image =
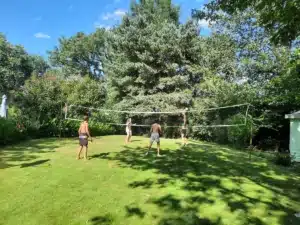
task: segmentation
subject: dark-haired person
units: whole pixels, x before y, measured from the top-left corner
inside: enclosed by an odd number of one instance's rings
[[[88,142],[88,137],[89,139],[90,137],[92,142],[92,138],[90,134],[88,124],[89,117],[86,114],[83,119],[83,121],[80,126],[78,131],[79,137],[79,149],[77,155],[77,160],[79,160],[81,156],[81,151],[82,153],[83,148],[85,148],[84,155],[84,159],[87,160]]]
[[[149,145],[148,150],[146,153],[147,156],[152,146],[153,142],[156,142],[157,144],[157,156],[161,156],[160,153],[160,137],[162,134],[162,130],[160,124],[159,125],[156,121],[156,123],[152,124],[150,132],[151,134],[150,141]]]

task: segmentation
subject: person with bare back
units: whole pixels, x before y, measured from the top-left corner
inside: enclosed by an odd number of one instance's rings
[[[81,151],[82,153],[83,148],[85,148],[84,155],[84,159],[87,160],[88,142],[88,137],[89,139],[90,137],[92,142],[92,138],[90,134],[88,124],[88,116],[86,115],[84,116],[84,120],[81,124],[78,131],[79,137],[79,146],[80,144],[77,155],[77,160],[79,160],[81,156]]]
[[[151,148],[154,141],[157,143],[157,156],[161,156],[160,153],[160,137],[162,134],[162,130],[160,124],[159,125],[156,121],[156,123],[152,124],[150,132],[151,134],[150,141],[149,145],[148,150],[146,153],[147,156]]]

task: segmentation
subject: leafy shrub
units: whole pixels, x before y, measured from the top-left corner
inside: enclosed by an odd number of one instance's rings
[[[293,162],[293,157],[288,153],[276,153],[274,159],[275,164],[287,167],[291,166]]]
[[[116,129],[113,127],[109,125],[93,121],[90,121],[89,124],[90,131],[92,136],[98,136],[111,135],[116,133]],[[78,130],[80,123],[79,121],[64,120],[63,122],[62,129],[62,136],[65,137],[73,137],[78,136]]]
[[[243,126],[244,125],[233,127],[229,127],[228,130],[227,135],[227,139],[229,144],[233,144],[237,146],[246,146],[249,144],[249,140],[251,135],[250,130],[250,123],[247,123],[247,124]],[[226,121],[226,124],[243,124],[245,121],[245,115],[241,114],[238,114],[233,116]]]
[[[78,136],[78,129],[81,122],[75,121],[65,120],[61,121],[54,119],[51,121],[42,125],[34,122],[28,123],[22,119],[22,124],[15,119],[6,119],[0,118],[0,146],[4,145],[17,143],[28,138],[38,138],[57,137],[61,136],[64,137],[74,137]],[[100,136],[116,134],[116,129],[110,125],[104,124],[98,122],[90,121],[89,125],[92,136]]]
[[[116,130],[115,128],[110,125],[104,124],[98,122],[94,122],[92,120],[89,124],[90,130],[93,136],[99,136],[110,135],[115,134]]]
[[[226,127],[203,127],[194,129],[192,133],[192,137],[198,139],[215,142],[222,144],[228,144],[240,147],[244,147],[249,145],[249,142],[251,134],[250,129],[250,125],[252,122],[249,117],[247,124],[238,126]],[[245,114],[239,113],[224,120],[213,120],[212,126],[215,124],[227,124],[231,125],[238,124],[245,124]],[[254,127],[252,132],[255,132]]]
[[[9,119],[0,118],[0,146],[3,145],[11,144],[16,143],[27,138],[27,131],[18,126],[17,122],[15,120]]]

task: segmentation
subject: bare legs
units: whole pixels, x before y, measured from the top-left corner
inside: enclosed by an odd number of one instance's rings
[[[125,139],[125,143],[127,144],[132,141],[131,140],[132,135],[128,134]]]
[[[77,155],[77,159],[76,157],[77,160],[81,159],[81,153],[83,149],[84,148],[85,148],[84,151],[84,159],[87,160],[87,156],[88,148],[87,146],[79,146],[78,152]]]
[[[79,160],[80,158],[81,153],[83,148],[83,146],[79,146],[79,147],[76,159]]]
[[[187,145],[188,141],[187,137],[185,136],[187,135],[181,134],[182,140],[182,145],[185,146]]]
[[[160,142],[157,142],[157,156],[161,156],[160,153]],[[153,142],[150,141],[148,148],[148,152],[147,150],[146,154],[147,156],[152,146]]]
[[[86,146],[85,149],[84,155],[84,159],[87,160],[88,158],[87,159],[88,146]]]
[[[157,142],[157,156],[160,156],[160,142]]]

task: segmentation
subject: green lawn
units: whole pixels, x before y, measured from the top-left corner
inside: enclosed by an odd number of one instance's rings
[[[36,140],[5,148],[0,150],[0,225],[7,225],[115,225],[239,225],[263,225],[300,225],[300,219],[295,217],[293,213],[300,212],[300,175],[268,163],[266,160],[253,156],[250,162],[247,153],[232,150],[222,146],[198,142],[192,142],[184,150],[180,150],[180,140],[162,140],[162,151],[163,157],[157,158],[154,151],[148,156],[143,156],[148,140],[141,137],[135,137],[130,145],[124,147],[124,136],[98,137],[90,146],[90,161],[76,161],[77,140],[71,139],[54,139]]]

